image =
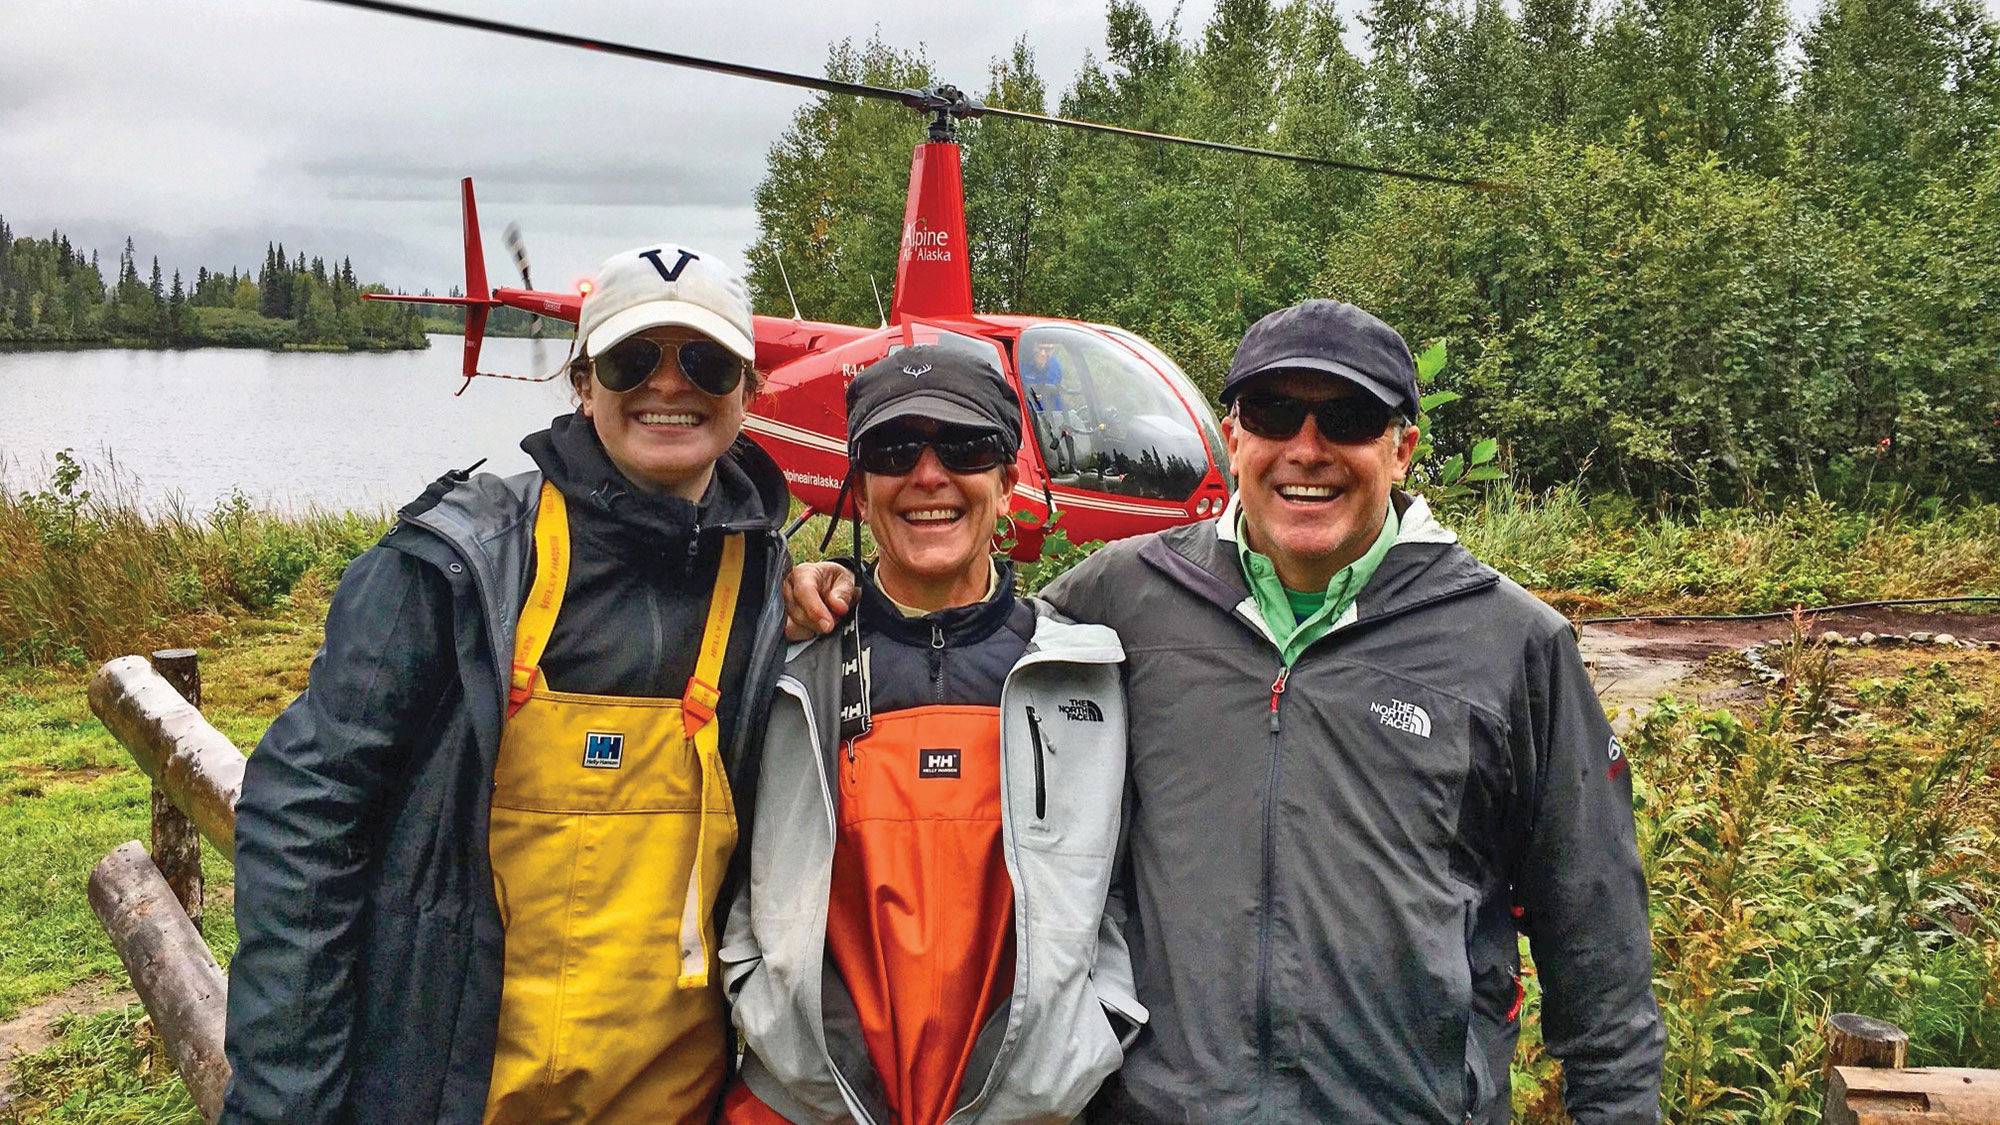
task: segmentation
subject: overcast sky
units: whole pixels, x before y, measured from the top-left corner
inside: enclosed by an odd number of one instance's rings
[[[738,261],[756,231],[752,197],[766,154],[810,92],[294,0],[0,0],[0,213],[20,235],[60,229],[111,264],[126,233],[135,237],[143,269],[155,253],[166,270],[259,265],[269,239],[309,254],[350,255],[359,275],[415,291],[463,282],[456,180],[474,176],[493,281],[512,282],[499,234],[509,220],[522,225],[540,288],[565,287],[615,250],[672,238]],[[1102,4],[1061,0],[906,2],[578,0],[419,0],[439,7],[668,50],[820,74],[831,42],[879,31],[892,46],[924,46],[942,78],[981,91],[989,63],[1025,31],[1052,92],[1067,86],[1088,48],[1102,54]],[[1182,27],[1200,28],[1214,0],[1186,0]],[[1160,17],[1173,0],[1145,0]]]

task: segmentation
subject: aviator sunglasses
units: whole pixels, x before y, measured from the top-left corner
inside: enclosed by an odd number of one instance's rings
[[[862,439],[856,451],[856,464],[866,473],[890,476],[905,476],[915,469],[926,447],[935,450],[942,468],[960,474],[980,473],[998,467],[1009,461],[1002,436],[996,433],[978,433],[965,436],[946,434],[930,437],[907,432]]]
[[[735,391],[741,383],[747,365],[741,358],[719,343],[705,338],[694,338],[675,345],[678,368],[691,384],[708,395],[720,397]],[[660,364],[667,346],[642,336],[634,336],[621,341],[593,360],[592,365],[597,381],[609,391],[621,393],[635,389],[647,380]]]
[[[1271,393],[1246,393],[1236,399],[1235,415],[1244,429],[1261,438],[1281,441],[1290,439],[1300,431],[1309,412],[1314,419],[1319,433],[1326,441],[1342,444],[1366,443],[1382,436],[1393,416],[1392,408],[1369,395],[1352,396],[1312,401]]]

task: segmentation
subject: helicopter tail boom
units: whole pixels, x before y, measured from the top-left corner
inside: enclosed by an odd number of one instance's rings
[[[472,180],[468,177],[461,179],[462,220],[466,278],[465,295],[444,297],[395,294],[364,294],[364,299],[421,304],[457,306],[465,308],[463,373],[468,381],[479,374],[478,364],[486,324],[492,309],[503,306],[518,308],[531,313],[576,322],[581,314],[582,294],[509,288],[489,289]]]

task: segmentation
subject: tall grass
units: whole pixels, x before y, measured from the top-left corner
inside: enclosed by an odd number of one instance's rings
[[[375,515],[317,512],[286,516],[257,510],[240,493],[202,514],[178,505],[147,513],[112,471],[93,471],[65,451],[57,455],[55,470],[41,488],[18,492],[0,487],[0,660],[75,663],[207,638],[235,612],[268,609],[303,580],[331,581],[385,529],[385,518]]]
[[[1687,516],[1640,513],[1622,499],[1561,489],[1533,496],[1496,491],[1444,515],[1474,553],[1567,611],[1736,612],[1882,598],[2000,593],[2000,505],[1946,508],[1932,502],[1863,513],[1808,499],[1775,512],[1718,510]],[[176,506],[145,512],[113,471],[86,467],[65,451],[41,487],[17,492],[0,480],[0,661],[84,662],[160,644],[199,641],[235,612],[267,609],[302,580],[330,584],[385,529],[385,515],[314,511],[286,515],[258,510],[239,494],[203,513]],[[1023,589],[1035,589],[1089,553],[1090,545],[1070,545],[1061,528],[1050,537],[1051,555],[1020,570]],[[824,518],[814,518],[790,541],[796,559],[816,559]],[[829,551],[840,555],[850,548],[842,528]]]
[[[1635,818],[1650,891],[1656,991],[1668,1037],[1663,1104],[1666,1121],[1689,1124],[1816,1122],[1823,1097],[1821,1024],[1831,1012],[1858,1012],[1893,1021],[1910,1033],[1910,1065],[2000,1067],[2000,876],[1991,859],[2000,842],[2000,662],[1984,654],[1902,669],[1894,679],[1835,685],[1830,651],[1795,638],[1783,659],[1787,684],[1762,712],[1745,717],[1661,703],[1624,740],[1635,778]],[[1538,1049],[1529,1049],[1516,1086],[1520,1120],[1535,1125],[1559,1122],[1559,1077]]]
[[[1446,516],[1471,552],[1568,611],[1760,612],[1867,600],[1972,594],[2000,594],[2000,505],[1946,508],[1937,501],[1866,511],[1840,508],[1817,499],[1800,500],[1776,511],[1718,509],[1687,516],[1640,513],[1623,497],[1585,495],[1568,488],[1530,496],[1491,491],[1477,504]]]

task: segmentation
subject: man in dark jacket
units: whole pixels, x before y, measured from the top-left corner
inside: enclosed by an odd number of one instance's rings
[[[1130,938],[1138,994],[1153,1016],[1102,1107],[1109,1121],[1505,1122],[1520,999],[1516,929],[1528,935],[1540,974],[1544,1039],[1564,1065],[1568,1111],[1581,1124],[1656,1121],[1663,1038],[1652,990],[1645,889],[1631,821],[1631,780],[1562,617],[1467,553],[1419,500],[1397,491],[1417,445],[1414,364],[1399,334],[1353,305],[1316,300],[1268,315],[1245,336],[1224,386],[1224,433],[1239,491],[1220,518],[1108,546],[1046,590],[1061,613],[1113,626],[1126,641],[1131,704]]]
[[[1566,1107],[1580,1125],[1656,1122],[1664,1036],[1652,990],[1645,887],[1633,833],[1630,776],[1562,617],[1461,548],[1423,502],[1397,490],[1417,446],[1415,365],[1399,334],[1353,305],[1312,301],[1268,315],[1247,333],[1224,385],[1224,434],[1239,490],[1219,518],[1108,545],[1043,592],[1061,614],[1113,627],[1125,642],[1129,701],[1127,928],[1138,996],[1152,1016],[1094,1115],[1103,1122],[1506,1123],[1521,996],[1516,932],[1528,935],[1540,976],[1543,1038],[1564,1067]],[[794,625],[824,627],[853,594],[833,570],[800,568],[787,583]]]

